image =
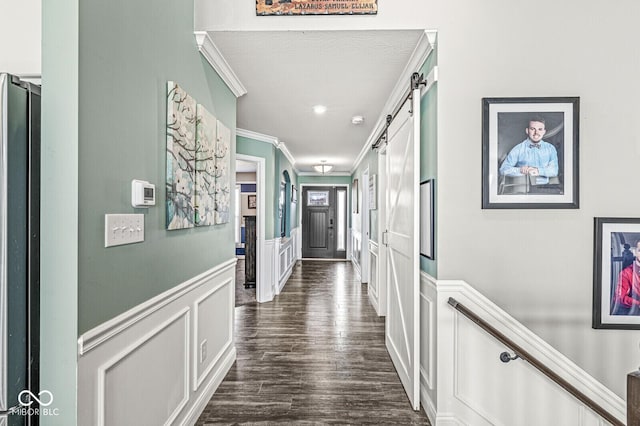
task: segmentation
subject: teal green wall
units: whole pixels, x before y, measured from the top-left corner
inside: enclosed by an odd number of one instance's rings
[[[49,409],[58,409],[58,416],[40,416],[40,425],[76,425],[77,362],[78,238],[78,136],[78,18],[79,0],[47,0],[42,3],[42,115],[41,220],[41,350],[40,381],[41,389],[49,390],[55,398]],[[8,401],[13,405],[17,401]]]
[[[276,149],[273,144],[245,137],[237,136],[236,153],[258,157],[265,159],[265,239],[271,239],[275,235],[274,224],[274,220],[277,213],[277,192],[275,191],[274,178],[276,174]]]
[[[298,221],[297,203],[293,203],[291,197],[292,193],[291,186],[298,186],[298,177],[292,165],[282,151],[278,149],[276,152],[277,169],[279,172],[275,177],[277,181],[276,184],[278,189],[275,201],[275,215],[274,219],[278,224],[275,237],[280,237],[280,232],[278,212],[279,197],[278,199],[280,182],[284,182],[283,174],[285,170],[288,172],[290,181],[286,189],[286,197],[285,204],[288,208],[286,228],[286,237],[290,236],[291,230],[299,226]]]
[[[350,176],[298,176],[298,184],[315,184],[338,185],[345,185],[350,186],[352,180]]]
[[[421,270],[437,279],[437,263],[438,255],[437,251],[438,243],[437,221],[438,215],[438,197],[437,164],[437,99],[438,87],[436,83],[422,98],[421,103],[421,124],[420,177],[421,182],[430,179],[434,179],[434,219],[435,223],[434,230],[434,239],[435,261],[421,256],[420,261]],[[427,59],[421,70],[425,78],[437,63],[437,50],[434,50]]]
[[[236,125],[236,98],[198,51],[193,32],[193,0],[112,0],[83,0],[80,5],[79,169],[79,288],[78,295],[79,313],[78,332],[82,333],[234,256],[233,223],[193,229],[169,231],[165,230],[166,119],[166,88],[168,79],[175,81],[234,133]],[[145,220],[145,239],[143,243],[104,248],[104,217],[105,213],[143,213]],[[133,209],[130,203],[131,179],[146,179],[157,186],[156,206],[146,209]],[[235,138],[231,139],[231,152],[235,153]]]

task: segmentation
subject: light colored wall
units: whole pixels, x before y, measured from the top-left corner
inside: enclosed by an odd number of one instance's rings
[[[278,188],[278,195],[279,193],[279,183],[284,181],[283,174],[285,170],[287,171],[290,179],[290,185],[287,185],[286,203],[289,209],[289,213],[287,217],[287,236],[289,236],[292,229],[299,227],[297,208],[297,203],[291,203],[291,186],[298,186],[298,177],[296,172],[291,163],[282,152],[279,148],[277,151],[277,158],[279,174],[276,177],[278,180],[276,188]],[[278,201],[276,198],[276,216],[278,211]],[[279,224],[276,230],[277,238],[279,235],[278,231],[279,229]],[[279,219],[276,217],[275,219],[278,224]]]
[[[376,151],[368,150],[364,157],[352,175],[352,181],[357,178],[358,180],[358,198],[360,206],[358,214],[353,213],[353,207],[352,210],[352,227],[359,232],[366,232],[366,230],[362,230],[362,215],[367,214],[369,215],[369,227],[370,233],[369,238],[374,241],[377,241],[377,229],[378,225],[377,218],[377,210],[371,210],[362,203],[362,195],[363,191],[369,191],[369,187],[362,181],[362,175],[367,169],[369,177],[378,173],[378,156]],[[352,204],[355,200],[354,195],[352,193],[351,200]]]
[[[0,72],[7,72],[19,75],[25,74],[40,75],[42,71],[41,46],[42,24],[42,5],[40,0],[23,0],[18,3],[8,2],[2,4],[2,13],[0,13]]]
[[[167,81],[173,80],[232,131],[231,162],[235,164],[236,98],[198,51],[193,33],[193,9],[191,0],[153,0],[131,2],[120,0],[105,3],[98,0],[83,0],[80,10],[80,65],[79,175],[79,329],[81,333],[200,273],[234,256],[234,240],[233,223],[183,230],[166,231],[166,103]],[[144,213],[146,242],[104,249],[104,213]],[[131,179],[143,179],[155,184],[157,189],[156,206],[146,209],[133,209],[130,200]]]
[[[242,154],[265,158],[265,239],[271,239],[274,235],[274,219],[277,214],[277,192],[274,187],[276,164],[276,149],[273,144],[244,137],[238,136],[236,150],[237,154]],[[268,200],[276,200],[271,202]]]
[[[43,73],[42,112],[41,219],[41,354],[40,378],[41,389],[49,390],[54,397],[54,408],[58,408],[59,416],[40,416],[41,425],[76,425],[77,330],[78,270],[78,145],[78,66],[79,62],[78,31],[79,0],[52,0],[43,3]]]
[[[595,0],[541,1],[529,6],[506,0],[449,2],[445,0],[385,2],[375,17],[314,16],[296,18],[255,16],[254,2],[196,0],[197,29],[229,30],[438,29],[438,148],[437,152],[438,230],[438,279],[464,279],[621,396],[625,394],[625,374],[637,369],[640,331],[597,331],[591,329],[593,252],[593,218],[599,216],[638,217],[638,203],[626,182],[633,182],[640,158],[640,137],[635,129],[640,91],[640,56],[635,43],[640,5],[636,0],[622,0],[605,4]],[[580,96],[580,210],[481,210],[481,98],[511,96]]]
[[[254,172],[245,172],[241,173],[236,173],[236,183],[256,183],[256,173]]]
[[[435,179],[434,190],[434,222],[436,226],[434,228],[434,247],[437,248],[438,242],[437,223],[438,211],[437,194],[438,196],[437,163],[437,117],[438,85],[436,84],[430,88],[428,92],[424,94],[421,100],[421,132],[420,137],[421,141],[420,164],[420,182],[430,179]],[[420,262],[421,270],[426,272],[435,278],[439,276],[437,267],[439,255],[436,249],[435,259],[428,259],[420,255]],[[426,78],[437,63],[437,46],[426,60],[420,71]]]

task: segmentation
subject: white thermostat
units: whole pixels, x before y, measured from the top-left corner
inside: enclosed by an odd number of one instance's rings
[[[147,207],[155,205],[155,185],[152,184],[146,181],[138,180],[132,180],[131,188],[132,206],[135,207]]]

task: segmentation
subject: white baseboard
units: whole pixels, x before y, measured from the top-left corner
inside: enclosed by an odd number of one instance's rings
[[[195,421],[235,360],[236,354],[233,333],[235,290],[235,258],[205,272],[139,305],[80,336],[78,343],[78,424],[106,425],[111,424],[188,424]],[[131,402],[146,408],[142,411],[131,409]]]
[[[199,417],[205,409],[207,404],[210,400],[228,372],[233,365],[236,359],[236,350],[234,346],[222,362],[216,374],[212,375],[209,381],[202,389],[202,391],[195,401],[190,409],[185,416],[180,425],[191,425],[195,424]]]

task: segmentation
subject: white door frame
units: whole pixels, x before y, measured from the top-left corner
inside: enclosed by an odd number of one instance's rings
[[[274,296],[271,290],[271,286],[266,282],[265,278],[267,277],[265,257],[265,203],[266,161],[264,158],[242,154],[236,154],[236,160],[241,160],[255,163],[257,167],[256,172],[257,213],[256,224],[256,298],[257,302],[261,303],[271,301]]]
[[[377,191],[378,225],[377,230],[378,252],[378,260],[377,264],[378,272],[378,316],[386,316],[387,310],[387,254],[387,245],[383,243],[384,234],[387,230],[387,180],[386,144],[378,151],[378,172]]]
[[[303,231],[302,222],[302,212],[303,208],[301,203],[305,202],[303,198],[303,191],[305,187],[326,187],[345,188],[347,192],[347,200],[350,200],[350,185],[346,184],[320,183],[304,183],[299,185],[298,205],[297,209],[298,221],[300,225],[300,231],[297,236],[297,259],[302,259],[302,235]],[[345,223],[346,253],[345,261],[350,261],[351,256],[350,243],[350,237],[349,232],[350,228],[349,219],[349,206],[347,203],[346,210],[347,208],[346,217],[343,219],[347,222]]]
[[[361,216],[361,257],[360,261],[361,277],[361,283],[368,283],[370,279],[369,242],[370,237],[369,234],[370,225],[369,210],[369,194],[368,190],[369,186],[369,169],[367,168],[362,174],[362,193],[360,210]]]

